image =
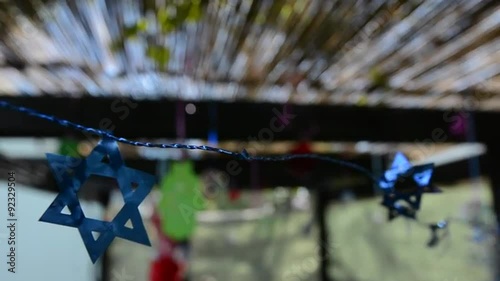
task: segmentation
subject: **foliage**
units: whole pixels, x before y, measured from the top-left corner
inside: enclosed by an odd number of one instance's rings
[[[117,38],[112,45],[113,51],[122,51],[127,41],[139,38],[145,39],[148,45],[145,55],[153,61],[157,65],[160,70],[164,70],[169,61],[171,52],[165,41],[168,36],[182,28],[187,23],[193,23],[199,21],[202,17],[202,7],[203,3],[199,0],[182,0],[180,1],[170,1],[165,7],[157,8],[152,5],[146,8],[146,15],[151,11],[154,15],[154,20],[152,21],[145,16],[138,20],[135,24],[128,26],[124,26],[121,33],[121,37]]]

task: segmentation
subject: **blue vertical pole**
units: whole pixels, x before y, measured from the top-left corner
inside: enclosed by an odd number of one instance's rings
[[[217,106],[214,102],[209,105],[209,120],[210,124],[208,138],[208,142],[212,145],[217,145],[218,141],[217,121]]]

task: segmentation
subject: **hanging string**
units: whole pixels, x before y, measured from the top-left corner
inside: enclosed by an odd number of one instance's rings
[[[183,142],[185,140],[186,136],[186,115],[185,111],[184,102],[180,101],[177,101],[176,105],[175,124],[176,131],[177,141]],[[188,155],[186,151],[181,151],[180,159],[183,160],[187,159]]]
[[[260,202],[260,196],[262,191],[260,185],[259,178],[260,180],[260,168],[257,162],[256,163],[255,161],[250,163],[250,183],[253,196],[252,197],[254,206],[258,206]]]
[[[184,140],[186,136],[186,120],[184,104],[182,101],[178,101],[176,105],[176,111],[175,124],[176,132],[178,140]]]
[[[303,158],[314,159],[327,162],[352,169],[357,171],[364,175],[373,181],[378,183],[378,178],[373,175],[369,170],[359,165],[350,162],[316,154],[309,154],[285,155],[269,157],[263,156],[251,156],[245,149],[241,152],[234,152],[220,148],[203,145],[193,145],[177,143],[169,143],[171,144],[133,141],[122,137],[118,137],[107,131],[102,130],[89,127],[42,113],[30,108],[14,105],[5,101],[0,101],[0,108],[4,108],[22,113],[34,117],[52,122],[64,127],[76,130],[85,133],[108,138],[117,142],[140,147],[184,149],[189,150],[198,150],[216,153],[229,156],[247,161],[268,161],[277,162],[286,161]]]
[[[372,170],[373,171],[377,174],[379,174],[383,173],[383,160],[381,155],[377,154],[372,154],[371,158]],[[375,183],[373,184],[374,194],[377,195],[377,196],[381,194],[380,190],[378,187],[377,183]]]

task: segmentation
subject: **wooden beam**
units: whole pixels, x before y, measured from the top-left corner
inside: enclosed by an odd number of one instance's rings
[[[316,126],[318,132],[312,137],[316,141],[338,141],[355,142],[360,141],[383,142],[424,142],[429,143],[462,142],[461,137],[450,134],[449,127],[457,121],[454,111],[375,108],[335,106],[293,106],[286,108],[281,104],[258,103],[243,103],[217,103],[217,127],[219,140],[233,140],[248,141],[255,140],[263,142],[282,140],[300,141],[304,133]],[[171,100],[131,101],[125,98],[83,98],[79,99],[44,97],[23,97],[21,98],[2,98],[16,105],[30,107],[42,112],[95,128],[113,130],[116,135],[128,138],[164,138],[176,139],[175,126],[175,102]],[[20,137],[24,136],[47,137],[59,137],[70,134],[85,139],[84,135],[52,123],[0,108],[0,137]],[[210,130],[209,113],[209,102],[196,102],[196,114],[186,116],[186,133],[189,138],[206,139]],[[500,113],[477,113],[478,141],[497,135],[492,129],[485,130],[481,129],[493,127],[500,121]]]

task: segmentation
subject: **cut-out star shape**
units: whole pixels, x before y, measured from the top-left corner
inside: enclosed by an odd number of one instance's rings
[[[382,204],[389,210],[389,221],[401,215],[408,218],[415,219],[416,213],[420,208],[422,193],[430,193],[440,192],[437,188],[432,185],[432,177],[434,169],[434,164],[427,164],[416,166],[412,166],[408,159],[401,153],[397,153],[391,166],[384,174],[380,180],[379,185],[384,192]]]
[[[81,236],[92,262],[95,263],[104,253],[115,237],[121,238],[149,246],[151,245],[141,218],[138,207],[152,189],[155,179],[152,175],[126,167],[121,156],[116,142],[109,139],[103,139],[86,158],[82,159],[52,154],[46,154],[51,170],[56,180],[60,192],[40,219],[40,221],[78,228]],[[92,175],[114,178],[117,182],[124,199],[124,205],[111,222],[92,219],[85,216],[81,207],[77,194],[87,179]],[[68,209],[70,214],[62,211]],[[131,223],[132,228],[128,227]]]

